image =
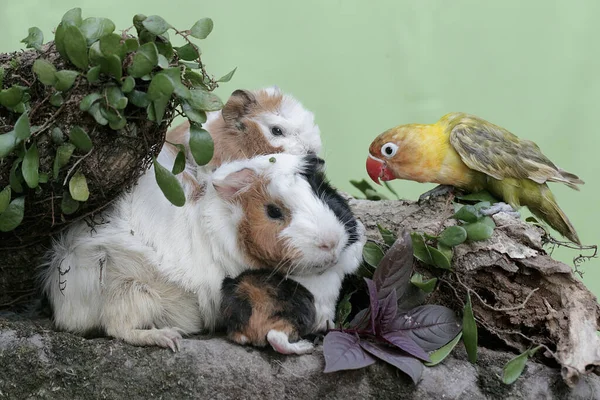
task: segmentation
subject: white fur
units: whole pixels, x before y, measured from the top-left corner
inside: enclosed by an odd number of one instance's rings
[[[306,340],[300,340],[290,344],[288,335],[284,332],[275,330],[270,330],[267,335],[267,341],[272,345],[273,349],[282,354],[306,354],[312,352],[315,346],[310,342]]]
[[[171,205],[160,192],[151,168],[139,181],[132,191],[123,195],[114,206],[102,215],[104,222],[91,228],[84,222],[76,223],[57,240],[49,254],[48,267],[42,276],[44,288],[54,309],[56,327],[78,333],[100,328],[108,334],[136,345],[155,345],[177,349],[179,335],[215,328],[219,322],[220,288],[224,277],[237,275],[249,267],[239,247],[237,226],[243,212],[238,206],[222,199],[209,180],[204,195],[196,203],[189,201],[181,208]],[[302,157],[286,154],[276,154],[224,164],[211,177],[216,185],[232,173],[248,167],[271,181],[267,190],[278,198],[294,213],[286,234],[301,257],[294,271],[287,271],[308,288],[314,294],[319,316],[319,327],[324,327],[324,321],[332,319],[343,275],[355,270],[359,266],[361,244],[342,249],[348,235],[331,210],[316,197],[307,182],[297,174],[302,168]],[[159,156],[160,163],[169,169],[173,162],[170,152],[164,151]],[[336,244],[329,249],[321,249],[323,239]],[[194,188],[182,180],[186,194]],[[328,268],[314,269],[315,265]]]

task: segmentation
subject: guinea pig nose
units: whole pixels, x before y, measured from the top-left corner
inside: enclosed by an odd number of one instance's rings
[[[319,249],[326,251],[329,251],[335,248],[337,244],[338,243],[334,240],[322,240],[319,245]]]

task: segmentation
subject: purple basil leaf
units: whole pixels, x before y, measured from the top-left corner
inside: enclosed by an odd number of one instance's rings
[[[413,257],[412,242],[409,234],[405,230],[402,234],[390,248],[383,257],[373,275],[373,279],[377,288],[379,300],[384,300],[393,289],[397,292],[397,297],[402,297],[403,294],[410,285],[410,279],[412,272]]]
[[[433,351],[444,345],[454,338],[461,329],[461,325],[460,321],[452,310],[446,307],[437,305],[424,305],[415,308],[405,313],[399,314],[393,324],[392,330],[405,332],[411,338],[425,351]]]
[[[362,349],[360,345],[360,339],[356,336],[341,332],[335,331],[331,331],[324,337],[323,348],[325,363],[324,373],[334,372],[342,370],[357,369],[372,365],[376,360]]]
[[[426,299],[426,293],[414,285],[410,284],[407,288],[401,297],[398,298],[398,312],[406,312],[411,310],[416,307],[424,304]]]
[[[424,368],[422,363],[418,360],[412,357],[406,355],[388,346],[361,340],[359,345],[366,351],[384,361],[394,366],[410,376],[414,383],[416,384],[421,377]]]
[[[365,282],[366,282],[369,294],[370,302],[370,311],[371,331],[376,332],[375,328],[375,324],[376,318],[378,314],[379,308],[379,303],[376,285],[371,279],[364,278]]]
[[[349,322],[348,328],[358,330],[362,330],[369,329],[370,321],[370,311],[367,307],[357,313],[350,323]],[[374,331],[369,333],[375,333]]]
[[[388,332],[396,318],[398,306],[397,305],[397,297],[395,291],[391,291],[387,297],[380,304],[379,310],[376,322],[376,332]]]
[[[430,362],[430,358],[427,352],[422,349],[410,336],[403,331],[392,332],[383,334],[382,338],[400,349],[413,356],[427,362]]]

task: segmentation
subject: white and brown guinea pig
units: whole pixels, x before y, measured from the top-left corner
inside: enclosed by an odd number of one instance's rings
[[[278,153],[301,154],[318,154],[321,149],[320,131],[314,120],[314,115],[292,96],[284,93],[276,86],[254,91],[237,90],[233,92],[221,111],[207,113],[207,122],[202,125],[210,134],[214,142],[214,156],[207,166],[198,169],[205,173],[225,162],[240,159],[247,159],[259,155]],[[166,140],[172,143],[183,144],[187,150],[186,158],[192,165],[196,166],[188,147],[189,135],[189,123],[185,122],[171,130],[167,134]]]
[[[309,274],[301,273],[294,268],[281,271],[280,266],[245,272],[235,278],[227,278],[223,281],[221,311],[229,338],[238,344],[247,344],[262,347],[268,342],[276,351],[286,354],[302,354],[313,350],[312,342],[297,339],[310,333],[316,333],[326,330],[328,321],[333,326],[335,308],[344,274],[354,272],[359,264],[365,239],[364,226],[355,219],[347,202],[328,182],[323,172],[323,161],[315,156],[305,156],[310,167],[305,170],[304,175],[315,194],[329,206],[346,230],[348,238],[344,246],[349,250],[339,259],[339,264],[344,265],[341,269],[321,270],[317,269]]]
[[[227,277],[234,277],[249,269],[266,268],[294,278],[314,294],[315,329],[322,330],[333,316],[343,276],[358,269],[365,237],[362,229],[334,196],[328,199],[321,183],[320,161],[314,156],[275,154],[222,164],[202,186],[186,171],[178,175],[188,199],[183,207],[174,207],[161,192],[151,169],[145,173],[131,191],[122,195],[111,207],[102,213],[104,223],[93,226],[83,221],[72,224],[53,244],[48,254],[47,267],[40,278],[53,310],[55,327],[81,334],[97,330],[135,345],[154,345],[176,349],[182,335],[221,327],[220,309],[222,281]],[[158,156],[160,164],[170,169],[174,161],[173,153],[165,151]]]

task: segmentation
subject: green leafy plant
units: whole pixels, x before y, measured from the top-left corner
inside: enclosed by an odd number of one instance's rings
[[[140,121],[151,121],[164,132],[176,113],[185,116],[191,124],[189,147],[196,163],[203,166],[211,160],[213,153],[212,138],[201,126],[206,120],[206,112],[220,110],[224,104],[212,91],[222,82],[227,82],[234,76],[235,69],[218,79],[213,78],[206,72],[196,40],[207,39],[213,28],[213,20],[203,17],[186,30],[179,30],[157,15],[147,16],[139,14],[133,17],[133,26],[118,33],[111,19],[96,17],[83,18],[81,8],[74,8],[65,13],[56,29],[53,42],[44,44],[44,33],[37,27],[30,28],[22,43],[37,52],[31,65],[26,63],[24,56],[15,55],[11,61],[0,66],[0,119],[8,129],[0,133],[0,163],[11,165],[9,185],[1,189],[4,197],[10,200],[0,213],[0,229],[5,232],[15,229],[22,222],[31,193],[52,192],[51,203],[58,205],[63,216],[73,214],[95,194],[96,185],[90,182],[90,172],[85,169],[83,159],[96,151],[98,141],[109,140],[110,131],[125,138],[146,135],[135,130]],[[186,161],[184,148],[180,146],[175,169],[169,170],[163,167],[153,157],[157,183],[167,198],[178,207],[186,202],[177,174],[182,173]],[[73,103],[92,120],[80,119],[82,123],[58,124],[58,118],[63,109]],[[34,81],[13,78],[26,64]],[[171,33],[185,43],[177,47],[170,39]],[[144,158],[157,152],[146,144]],[[50,144],[46,139],[46,132],[52,132]],[[42,159],[53,159],[52,163],[41,163]]]

